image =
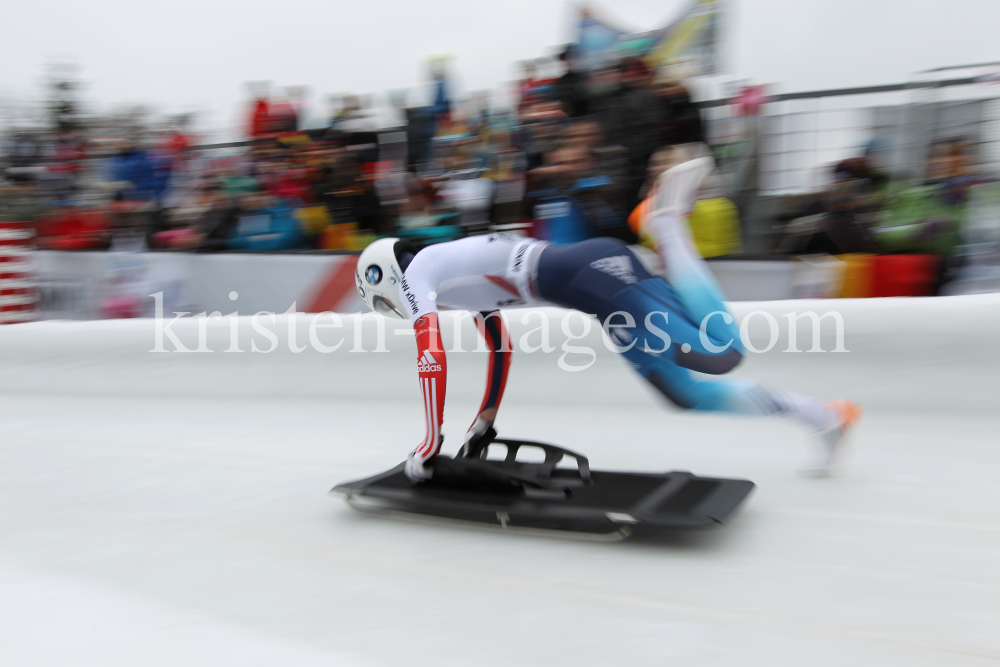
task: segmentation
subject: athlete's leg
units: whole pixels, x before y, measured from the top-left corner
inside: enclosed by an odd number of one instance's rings
[[[771,416],[788,418],[803,424],[812,431],[824,431],[837,425],[836,414],[825,407],[821,401],[789,392],[773,389],[753,381],[731,378],[707,378],[670,362],[661,356],[643,352],[641,346],[637,345],[622,354],[641,375],[672,403],[684,409],[721,412],[751,416]]]
[[[804,469],[812,474],[825,475],[841,455],[843,436],[860,415],[860,407],[849,401],[841,400],[826,404],[816,399],[769,387],[753,381],[738,379],[706,379],[701,373],[720,374],[728,372],[743,356],[734,348],[736,334],[728,341],[715,340],[707,334],[707,329],[680,315],[669,318],[674,289],[661,279],[656,278],[640,283],[618,295],[616,301],[641,313],[659,313],[664,320],[656,332],[648,327],[638,329],[630,347],[622,352],[637,370],[667,398],[682,408],[704,411],[717,411],[752,416],[771,416],[791,419],[820,434],[820,455]],[[671,345],[666,345],[667,335]]]
[[[812,431],[843,432],[858,415],[846,415],[840,407],[830,407],[815,399],[769,388],[755,382],[735,379],[711,380],[699,374],[721,375],[732,369],[742,358],[737,331],[719,314],[703,322],[693,317],[675,287],[658,277],[650,276],[623,245],[606,239],[596,240],[563,246],[550,246],[543,250],[538,267],[538,286],[543,298],[558,305],[597,315],[601,323],[617,325],[609,335],[629,362],[670,401],[685,409],[726,412],[745,415],[786,417],[804,424]],[[630,318],[633,327],[621,327]],[[712,326],[715,321],[728,326]]]
[[[673,287],[660,278],[655,277],[636,284],[617,295],[614,300],[617,308],[631,314],[637,326],[626,345],[620,339],[616,341],[623,354],[638,372],[672,402],[682,408],[703,411],[719,411],[746,415],[787,417],[804,424],[815,432],[829,428],[835,423],[821,401],[787,392],[769,388],[756,382],[739,379],[707,379],[702,374],[719,375],[729,372],[743,357],[736,347],[738,332],[727,339],[716,338],[698,323],[677,312],[679,297]]]
[[[697,188],[714,166],[712,159],[706,157],[683,163],[664,172],[657,180],[652,193],[652,207],[645,224],[646,229],[656,240],[659,252],[664,259],[667,278],[693,321],[700,323],[705,320],[708,334],[721,339],[732,338],[738,349],[742,350],[734,321],[712,313],[727,313],[720,287],[695,246],[688,223],[688,218]]]

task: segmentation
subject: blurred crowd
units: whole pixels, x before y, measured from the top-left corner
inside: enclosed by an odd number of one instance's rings
[[[181,126],[147,137],[88,137],[85,132],[57,130],[46,136],[11,136],[4,143],[5,182],[0,195],[0,216],[34,224],[38,247],[64,250],[109,248],[117,238],[142,238],[149,249],[198,251],[357,250],[379,236],[400,235],[424,244],[500,228],[518,230],[555,241],[573,241],[599,234],[635,239],[627,217],[644,196],[652,156],[665,146],[703,141],[701,118],[684,87],[665,72],[651,72],[639,56],[584,74],[572,46],[546,63],[547,77],[540,76],[536,60],[525,63],[512,110],[495,112],[485,97],[475,95],[458,103],[452,99],[446,61],[431,62],[432,103],[399,108],[400,127],[376,128],[361,98],[346,96],[324,127],[302,129],[300,101],[293,95],[275,96],[262,86],[255,87],[246,122],[246,141],[237,146],[208,149]]]
[[[143,136],[96,137],[65,122],[42,134],[7,136],[2,146],[5,179],[0,190],[0,219],[33,224],[38,248],[66,250],[105,249],[117,245],[170,252],[358,250],[380,236],[401,236],[422,245],[495,230],[515,231],[556,242],[574,242],[598,235],[643,242],[640,221],[644,198],[654,178],[679,160],[707,149],[702,115],[675,69],[650,70],[642,57],[632,56],[585,71],[572,44],[554,59],[524,61],[509,110],[496,111],[483,93],[453,100],[447,59],[430,61],[430,103],[415,107],[396,102],[398,123],[390,129],[374,121],[366,99],[347,95],[327,121],[304,129],[301,89],[278,94],[264,86],[252,86],[243,142],[206,147],[182,122]],[[935,140],[922,181],[893,179],[883,165],[884,148],[874,138],[859,156],[839,162],[830,170],[828,189],[793,199],[776,221],[775,253],[827,253],[833,255],[918,254],[939,256],[935,281],[939,287],[960,267],[971,192],[988,180],[977,172],[976,144],[961,136]],[[690,220],[696,242],[705,257],[742,253],[741,215],[717,176],[706,184]]]
[[[836,163],[829,172],[829,188],[806,197],[781,217],[788,221],[778,251],[793,254],[826,254],[838,256],[904,255],[934,258],[927,264],[934,293],[956,278],[978,249],[976,216],[988,216],[987,225],[1000,230],[1000,209],[996,200],[996,177],[980,169],[979,146],[964,136],[948,136],[935,139],[930,146],[923,179],[894,179],[884,167],[885,148],[878,137],[869,141],[861,155]]]

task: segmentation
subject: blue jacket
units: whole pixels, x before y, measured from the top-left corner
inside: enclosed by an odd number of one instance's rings
[[[126,153],[121,153],[110,160],[110,168],[112,181],[129,181],[133,187],[125,192],[125,196],[130,199],[137,199],[146,201],[160,197],[167,187],[167,175],[162,173],[144,151],[133,150]]]

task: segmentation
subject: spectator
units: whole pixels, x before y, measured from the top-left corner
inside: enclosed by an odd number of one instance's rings
[[[232,199],[218,182],[206,182],[200,187],[197,198],[188,205],[171,210],[169,216],[169,229],[152,234],[153,245],[164,249],[215,251],[225,249],[230,235],[237,219],[238,212]]]
[[[663,74],[658,76],[655,91],[659,98],[662,119],[661,142],[665,145],[671,145],[703,142],[705,139],[700,112],[691,100],[689,91],[665,69]]]
[[[227,247],[228,241],[238,220],[239,211],[233,198],[228,195],[218,184],[210,184],[205,187],[203,194],[203,201],[206,206],[197,223],[197,244],[193,247],[202,252],[213,252],[223,250]]]
[[[261,184],[255,179],[243,172],[237,165],[233,165],[225,172],[221,182],[222,189],[229,195],[234,196],[257,191],[261,188]]]
[[[535,207],[536,230],[535,236],[557,243],[570,243],[598,236],[607,236],[635,240],[624,221],[607,202],[608,192],[612,182],[607,177],[594,173],[596,164],[591,149],[580,143],[568,143],[550,153],[551,164],[536,170],[532,177],[537,190],[532,195],[539,201]]]
[[[537,67],[533,60],[526,60],[522,62],[522,69],[523,73],[521,78],[517,83],[517,87],[518,109],[519,113],[523,113],[531,102],[531,97],[534,90],[537,86]]]
[[[122,194],[125,199],[148,202],[157,200],[163,193],[166,188],[167,179],[144,151],[137,149],[129,139],[121,139],[117,145],[117,155],[110,160],[110,169],[112,181],[126,184],[122,189]]]
[[[407,199],[401,207],[398,234],[402,237],[412,241],[419,245],[457,238],[464,233],[459,223],[459,212],[447,201],[440,199],[436,193],[439,183],[426,179],[411,178],[407,182]]]
[[[624,145],[623,132],[625,123],[624,98],[627,90],[624,84],[621,69],[617,66],[607,66],[598,70],[593,76],[591,86],[591,99],[590,108],[593,116],[599,124],[606,140],[609,145]]]
[[[287,200],[296,200],[304,205],[313,203],[312,183],[307,169],[285,169],[278,174],[275,180],[273,193],[279,198]]]
[[[890,180],[877,166],[878,142],[874,138],[866,146],[862,156],[849,158],[837,163],[831,170],[832,186],[817,198],[812,198],[789,213],[782,214],[780,218],[791,221],[777,250],[784,252],[816,254],[876,253],[878,249],[868,228],[889,194]]]
[[[446,173],[438,183],[438,197],[458,212],[458,222],[469,231],[480,232],[486,231],[489,221],[490,209],[492,205],[496,187],[493,181],[482,176],[482,169],[459,169]]]
[[[150,236],[161,229],[161,211],[155,203],[127,199],[120,190],[115,195],[113,200],[106,210],[107,219],[111,230],[111,249],[122,248],[127,248],[131,251],[140,251],[148,249]]]
[[[24,168],[13,167],[6,170],[6,184],[0,187],[0,222],[18,222],[31,223],[35,221],[39,212],[39,203],[31,170]]]
[[[532,106],[526,116],[522,118],[523,148],[526,154],[528,170],[532,170],[542,165],[545,154],[554,149],[566,125],[566,117],[555,103],[540,103]]]
[[[875,140],[866,146],[863,156],[845,160],[834,166],[833,173],[833,186],[827,197],[826,212],[821,221],[821,227],[831,246],[827,251],[831,254],[858,253],[872,253],[878,250],[867,227],[871,219],[886,201],[890,184],[889,177],[876,167],[874,156]]]
[[[405,109],[407,125],[408,165],[411,172],[415,173],[430,161],[432,142],[436,129],[436,114],[433,107],[410,107]]]
[[[265,83],[247,84],[253,98],[247,131],[247,136],[252,139],[266,136],[270,134],[271,130],[270,107],[267,90],[269,85]]]
[[[628,170],[623,194],[626,210],[631,210],[638,204],[641,187],[646,178],[646,168],[653,153],[660,147],[662,140],[662,108],[660,99],[652,88],[652,74],[641,59],[635,57],[626,60],[623,64],[623,76],[626,88],[622,102],[623,124],[621,136],[628,155]]]
[[[566,144],[586,146],[594,159],[593,175],[603,177],[611,184],[604,189],[606,201],[619,213],[624,210],[621,195],[626,179],[628,166],[627,153],[623,147],[616,145],[607,145],[601,127],[598,122],[591,117],[578,119],[571,124],[565,135]]]
[[[285,98],[280,97],[270,105],[268,117],[270,132],[275,134],[290,133],[296,132],[299,127],[299,118],[302,106],[302,99],[304,92],[301,87],[294,86],[285,88]]]
[[[85,141],[79,136],[72,132],[60,132],[57,136],[51,151],[51,162],[46,170],[50,173],[65,175],[67,190],[76,190],[77,181],[82,169],[82,164],[87,155]]]
[[[55,250],[82,250],[105,249],[110,245],[110,236],[107,222],[100,211],[86,211],[77,207],[71,199],[51,202],[49,209],[37,223],[38,235],[37,243],[40,248]]]
[[[517,110],[519,115],[523,116],[533,104],[548,100],[550,101],[556,97],[556,87],[558,79],[550,78],[542,78],[539,74],[539,61],[527,60],[522,63],[523,77],[518,81],[517,88],[518,105]]]
[[[407,121],[408,167],[415,173],[431,162],[432,156],[433,139],[438,132],[440,126],[451,118],[451,102],[448,90],[445,63],[442,59],[431,62],[429,69],[434,83],[434,100],[431,105],[420,107],[409,107],[405,111]]]
[[[303,235],[294,214],[294,209],[290,202],[275,198],[265,193],[252,193],[242,195],[240,199],[240,210],[236,225],[229,239],[229,248],[236,249],[262,251],[271,250],[284,250],[300,248],[303,244]]]
[[[588,113],[589,96],[587,76],[578,70],[579,66],[578,49],[576,45],[570,43],[559,56],[565,67],[565,72],[555,84],[556,96],[563,112],[570,118],[576,118],[584,116]]]
[[[926,253],[950,256],[958,239],[969,187],[979,181],[972,175],[970,146],[964,138],[944,138],[933,143],[927,166],[928,178],[922,183],[898,192],[889,197],[873,230],[877,244],[884,252],[901,253]]]

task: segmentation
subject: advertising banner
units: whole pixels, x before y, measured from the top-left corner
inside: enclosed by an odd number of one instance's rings
[[[590,9],[582,8],[579,19],[577,42],[582,62],[587,69],[593,69],[616,61],[625,56],[644,56],[650,68],[675,67],[679,78],[712,74],[720,72],[719,51],[719,27],[723,0],[694,0],[675,21],[664,27],[649,32],[631,33],[622,30],[599,18]]]
[[[352,255],[316,255],[204,254],[131,252],[76,252],[38,251],[31,254],[32,269],[39,293],[39,319],[91,319],[152,316],[155,300],[149,295],[162,293],[164,312],[212,313],[250,315],[260,311],[282,313],[294,306],[297,312],[356,312],[367,309],[356,293],[354,274],[357,257]]]

